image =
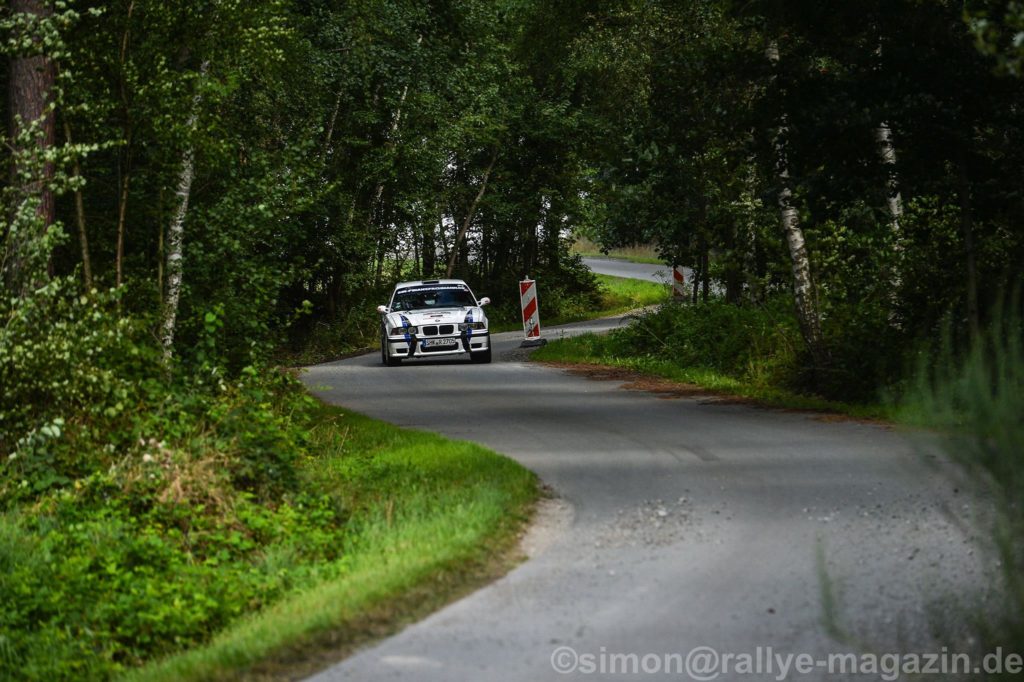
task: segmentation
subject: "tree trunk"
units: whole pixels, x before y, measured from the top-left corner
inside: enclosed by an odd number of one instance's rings
[[[886,184],[886,205],[893,247],[893,262],[888,279],[891,303],[894,309],[898,301],[898,293],[902,283],[902,265],[903,239],[901,225],[903,214],[903,204],[896,167],[896,153],[891,130],[887,122],[882,122],[875,130],[875,140],[880,160],[887,173]]]
[[[424,278],[429,278],[433,277],[436,266],[436,254],[435,229],[432,220],[427,220],[423,226],[422,245],[422,273]],[[437,206],[437,213],[440,214],[440,206]]]
[[[446,277],[451,278],[458,260],[459,248],[463,242],[476,212],[478,205],[485,193],[490,175],[495,165],[498,154],[496,149],[492,155],[488,166],[483,174],[480,188],[468,210],[463,223],[455,239],[446,271]]]
[[[702,302],[707,303],[709,298],[710,280],[709,255],[709,250],[708,242],[704,239],[701,257],[701,262]]]
[[[15,54],[9,59],[8,92],[9,131],[14,159],[27,150],[21,147],[18,138],[26,126],[39,122],[40,128],[34,143],[38,152],[29,155],[38,158],[55,145],[55,121],[52,103],[56,72],[53,62],[46,54],[33,54],[45,47],[36,44],[28,55]],[[55,173],[53,162],[44,162],[41,177],[35,170],[30,174],[35,178],[19,188],[23,198],[38,197],[40,202],[37,211],[41,224],[41,233],[14,235],[15,243],[10,244],[3,273],[14,289],[23,293],[38,284],[34,279],[37,273],[32,273],[27,252],[32,241],[41,238],[55,221],[55,201],[50,185]],[[48,17],[52,15],[52,5],[44,0],[10,0],[9,13]],[[19,186],[19,168],[12,167],[12,185]],[[52,270],[52,262],[47,262],[47,271]],[[12,40],[21,36],[11,36]]]
[[[781,226],[788,245],[793,276],[794,298],[798,321],[806,345],[815,363],[819,366],[826,364],[826,360],[818,310],[811,273],[810,261],[803,232],[799,222],[799,216],[793,200],[792,184],[789,170],[787,148],[789,130],[787,114],[783,111],[780,115],[774,141],[776,174],[779,187],[778,200]],[[766,50],[766,56],[776,70],[780,57],[777,43],[772,42]]]
[[[691,299],[691,303],[695,305],[698,301],[699,288],[699,284],[701,280],[701,274],[702,260],[699,258],[693,258],[694,266],[692,270]]]
[[[332,113],[329,120],[320,154],[321,159],[326,158],[331,146],[336,123],[340,110],[343,92],[339,87]]]
[[[875,139],[880,160],[887,172],[886,187],[886,201],[890,227],[896,244],[900,244],[901,230],[900,222],[903,215],[903,205],[896,168],[897,158],[891,129],[887,122],[882,122],[875,130]]]
[[[119,167],[123,169],[120,175],[120,186],[118,210],[115,274],[115,286],[120,287],[123,282],[123,267],[126,225],[126,217],[131,171],[131,133],[128,129],[125,142],[126,148],[124,163],[122,167],[119,157]]]
[[[745,211],[744,229],[742,238],[744,242],[744,252],[742,264],[748,288],[748,296],[751,301],[759,302],[762,296],[761,285],[761,279],[758,266],[757,211],[758,204],[757,175],[757,162],[756,157],[751,156],[747,158],[747,166],[741,198]],[[751,131],[751,138],[755,133]]]
[[[83,281],[86,292],[92,291],[93,283],[91,260],[86,225],[83,196],[80,187],[74,191],[76,221],[78,229],[83,268]],[[66,142],[69,146],[73,144],[71,128],[68,122],[64,120],[63,124]],[[77,154],[73,159],[72,172],[75,177],[82,177],[82,172]]]
[[[447,238],[444,221],[445,215],[444,211],[442,209],[439,213],[438,234],[441,242],[442,256],[443,263],[449,260],[451,252]]]
[[[125,29],[122,35],[119,57],[119,89],[124,118],[124,122],[122,131],[124,140],[124,151],[123,164],[120,150],[118,154],[118,163],[120,186],[117,229],[115,273],[115,286],[119,288],[123,282],[123,269],[126,223],[126,216],[131,170],[131,152],[132,136],[131,111],[125,78],[125,69],[131,32],[131,22],[135,1],[131,0],[127,10]],[[118,306],[119,312],[121,304],[118,298]]]
[[[407,83],[403,88],[401,95],[394,114],[384,146],[384,149],[389,152],[396,144],[395,139],[400,128],[403,107],[409,91],[409,86]],[[369,211],[368,226],[372,228],[373,220],[381,200],[385,187],[384,181],[380,181],[377,185],[375,189]],[[422,35],[417,38],[417,47],[421,44],[423,39]]]
[[[162,211],[159,217],[158,228],[157,262],[158,304],[162,310],[164,303],[164,232]],[[163,193],[161,188],[161,195]]]
[[[194,141],[190,138],[186,142],[181,159],[178,184],[176,190],[177,206],[167,231],[167,255],[166,262],[167,292],[163,314],[161,339],[165,361],[169,362],[172,358],[176,319],[180,298],[183,270],[183,249],[184,227],[194,175]],[[201,66],[197,91],[193,97],[192,107],[185,129],[192,135],[196,129],[202,97],[202,88],[209,66],[209,61],[204,61]]]
[[[978,296],[978,283],[975,242],[973,231],[973,211],[971,195],[971,185],[965,161],[962,157],[958,164],[961,228],[964,243],[966,262],[966,305],[969,324],[972,336],[977,336],[980,332],[980,318]]]

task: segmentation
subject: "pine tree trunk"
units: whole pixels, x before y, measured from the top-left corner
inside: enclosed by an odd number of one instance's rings
[[[189,203],[194,173],[194,141],[189,139],[182,154],[177,188],[175,194],[177,205],[167,231],[167,249],[166,266],[167,290],[161,327],[161,339],[165,361],[169,362],[172,357],[177,314],[179,306],[183,273],[183,255],[184,225]],[[186,129],[191,135],[196,129],[202,97],[202,87],[210,62],[203,62],[200,69],[200,75],[197,91],[193,98],[192,108],[187,121]]]
[[[781,226],[786,239],[790,255],[793,278],[794,298],[798,321],[806,345],[816,365],[823,366],[827,359],[825,353],[819,315],[811,272],[810,261],[803,232],[799,222],[799,215],[794,203],[791,178],[789,170],[787,147],[789,131],[788,117],[783,111],[779,118],[774,142],[776,174],[779,187],[778,200]],[[773,41],[766,50],[766,56],[776,70],[780,59],[778,44]]]
[[[24,126],[40,122],[40,130],[35,142],[40,156],[55,145],[55,121],[52,103],[56,72],[53,62],[46,54],[14,55],[9,59],[8,94],[9,131],[11,136],[11,147],[16,158],[23,149],[19,146],[18,137]],[[42,237],[55,220],[55,200],[50,185],[55,173],[53,162],[45,162],[42,174],[19,188],[23,197],[38,197],[40,202],[37,212],[40,219],[42,233],[14,235],[16,242],[9,245],[3,274],[15,290],[23,293],[39,284],[33,280],[36,273],[27,272],[32,268],[27,261],[27,251],[31,242]],[[47,17],[52,15],[52,5],[44,0],[10,0],[8,13]],[[19,185],[18,168],[12,168],[12,185]],[[47,270],[52,270],[52,263],[48,263]],[[11,36],[12,41],[21,36]],[[32,50],[42,47],[37,45]]]

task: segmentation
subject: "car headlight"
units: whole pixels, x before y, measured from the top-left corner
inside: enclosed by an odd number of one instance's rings
[[[482,322],[473,322],[469,323],[459,323],[459,331],[466,331],[467,329],[480,330],[486,329],[486,323]]]
[[[414,326],[405,327],[401,326],[394,326],[390,331],[390,335],[402,335],[406,333],[413,334],[417,334],[417,328]]]

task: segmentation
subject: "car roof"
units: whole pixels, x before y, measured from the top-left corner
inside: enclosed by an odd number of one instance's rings
[[[435,285],[462,285],[469,288],[465,281],[458,279],[432,279],[430,280],[425,280],[401,282],[395,285],[395,290],[412,287]]]

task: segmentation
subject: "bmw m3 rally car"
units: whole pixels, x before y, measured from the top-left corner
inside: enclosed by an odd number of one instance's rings
[[[381,313],[381,361],[388,366],[398,365],[404,359],[468,354],[472,362],[489,363],[492,359],[487,317],[481,308],[491,301],[486,297],[478,300],[464,281],[455,279],[440,279],[398,283],[395,287],[389,304],[378,306],[377,310]]]

